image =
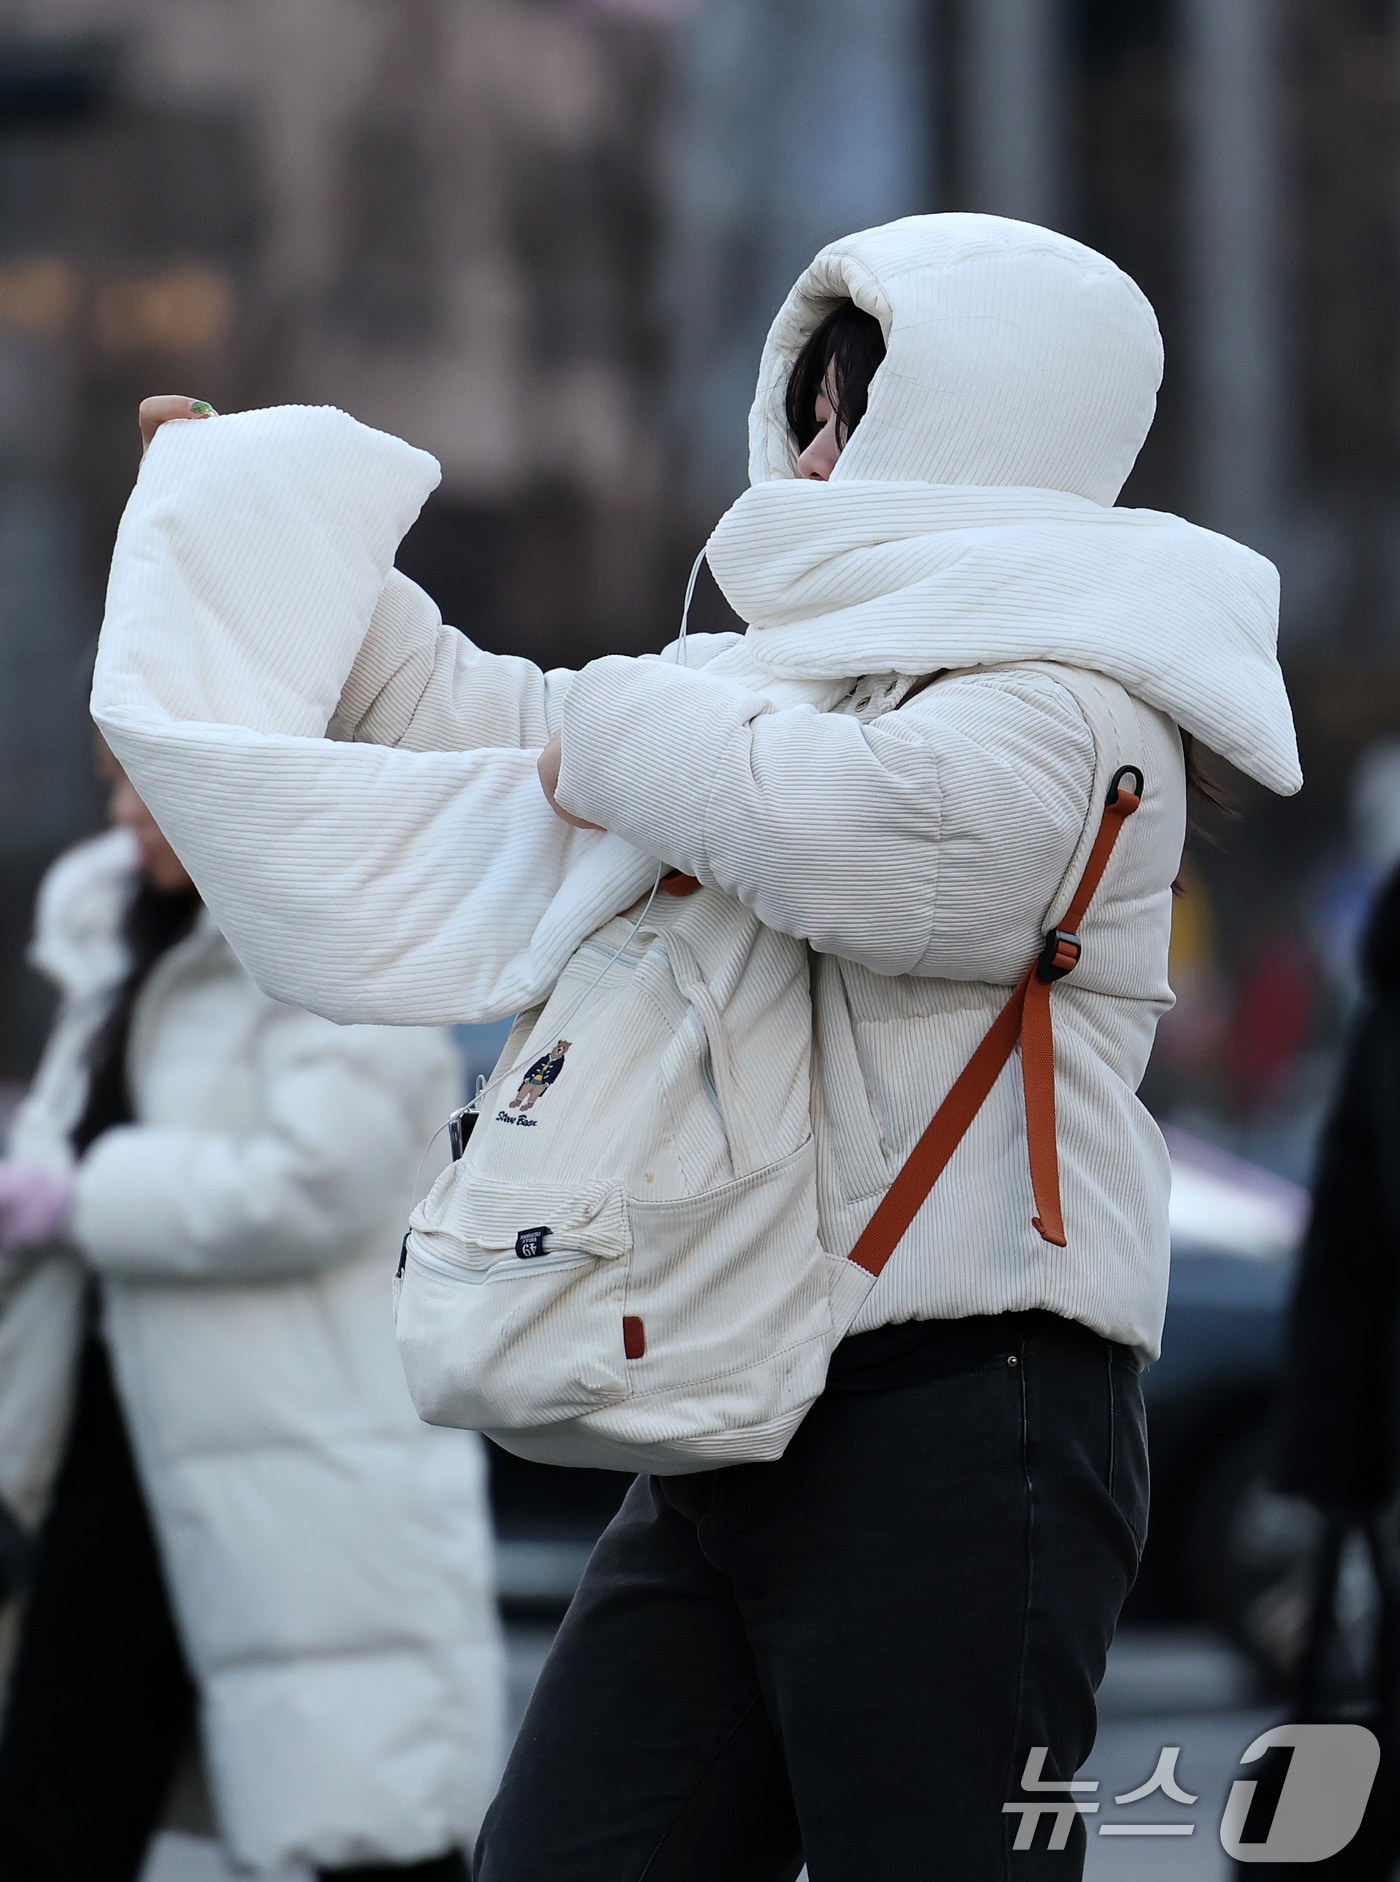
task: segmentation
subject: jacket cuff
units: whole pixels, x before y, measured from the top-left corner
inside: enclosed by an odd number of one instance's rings
[[[694,670],[681,669],[655,659],[609,656],[592,662],[577,675],[565,701],[562,722],[562,762],[556,796],[563,809],[625,837],[651,856],[689,873],[705,878],[707,809],[711,793],[723,772],[723,753],[751,720],[770,709],[763,697]]]

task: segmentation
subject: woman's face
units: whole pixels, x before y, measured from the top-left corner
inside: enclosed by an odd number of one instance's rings
[[[99,773],[108,789],[108,819],[112,825],[133,832],[139,847],[142,873],[151,885],[161,891],[172,893],[193,887],[192,880],[145,804],[109,749],[104,744],[99,747]]]
[[[827,481],[839,457],[844,440],[839,436],[836,411],[836,393],[829,369],[814,403],[814,416],[818,428],[815,436],[797,459],[798,476],[807,480]]]

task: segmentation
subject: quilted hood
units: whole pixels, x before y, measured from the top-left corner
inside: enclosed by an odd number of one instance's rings
[[[1301,782],[1292,716],[1277,657],[1278,575],[1271,564],[1246,546],[1167,514],[1114,505],[1153,422],[1163,349],[1153,309],[1133,281],[1104,256],[1049,230],[984,215],[951,214],[907,218],[830,243],[801,275],[774,322],[764,349],[750,423],[750,486],[719,522],[706,548],[713,575],[748,628],[752,655],[776,671],[808,675],[910,673],[1048,659],[1108,675],[1272,790],[1290,794]],[[872,381],[867,411],[826,482],[801,479],[784,407],[786,385],[799,350],[827,311],[848,298],[880,320],[888,351]]]
[[[753,483],[795,475],[795,450],[782,408],[787,377],[803,343],[828,310],[847,297],[880,321],[888,354],[873,382],[868,413],[839,460],[831,482],[869,480],[1054,489],[1110,505],[1118,495],[1150,429],[1163,367],[1162,341],[1152,306],[1128,275],[1096,251],[1044,228],[987,215],[944,214],[909,217],[843,238],[825,247],[796,282],[767,336],[750,422],[750,476]]]

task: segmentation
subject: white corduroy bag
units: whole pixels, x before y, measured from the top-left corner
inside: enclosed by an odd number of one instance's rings
[[[467,1146],[414,1213],[400,1268],[396,1325],[406,1373],[418,1412],[430,1422],[483,1429],[505,1448],[536,1461],[677,1473],[778,1456],[823,1385],[830,1348],[874,1279],[819,1243],[810,1101],[811,1011],[806,947],[764,926],[734,899],[681,878],[684,894],[654,894],[641,918],[619,915],[576,951],[547,1002],[518,1020]]]

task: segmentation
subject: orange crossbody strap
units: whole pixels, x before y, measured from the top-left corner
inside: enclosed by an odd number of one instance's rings
[[[1060,1195],[1055,1113],[1053,1039],[1049,993],[1054,983],[1074,970],[1083,954],[1077,930],[1096,892],[1126,820],[1139,808],[1145,783],[1140,768],[1126,765],[1114,774],[1098,832],[1079,883],[1059,926],[1047,934],[1040,956],[1030,964],[893,1181],[856,1244],[849,1258],[878,1277],[965,1135],[1020,1041],[1030,1164],[1036,1210],[1033,1225],[1045,1241],[1066,1245]],[[1125,788],[1129,777],[1137,789]]]

